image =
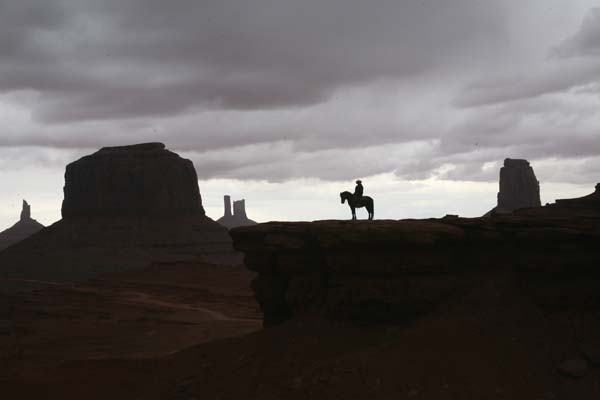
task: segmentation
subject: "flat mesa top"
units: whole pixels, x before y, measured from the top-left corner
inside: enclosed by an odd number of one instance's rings
[[[166,147],[165,144],[158,142],[153,142],[151,143],[145,143],[132,145],[112,147],[104,147],[97,152],[101,154],[105,153],[126,152],[137,152],[158,151],[165,150]]]
[[[515,167],[526,166],[530,166],[530,165],[529,161],[522,159],[512,159],[508,158],[504,160],[504,166],[507,167]]]

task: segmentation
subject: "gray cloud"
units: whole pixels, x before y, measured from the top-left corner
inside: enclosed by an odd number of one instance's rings
[[[579,29],[576,33],[554,49],[555,54],[562,57],[589,56],[600,56],[600,8],[592,8],[585,17]]]
[[[427,179],[433,167],[431,156],[434,143],[413,142],[409,144],[364,147],[360,149],[333,149],[317,151],[297,151],[288,143],[269,145],[247,146],[236,151],[226,150],[199,154],[195,153],[185,154],[194,161],[200,177],[206,179],[216,176],[230,178],[273,181],[278,182],[306,177],[318,177],[324,180],[346,180],[350,177],[369,176],[393,172],[408,179]]]
[[[471,107],[496,104],[537,97],[547,94],[566,91],[579,86],[584,86],[597,81],[600,74],[600,62],[584,63],[578,60],[546,62],[529,71],[523,71],[491,79],[488,77],[481,81],[470,84],[455,98],[454,104],[460,107]]]
[[[461,0],[451,3],[439,0],[376,0],[368,3],[356,0],[256,1],[225,0],[215,1],[171,1],[113,0],[105,2],[52,0],[39,7],[32,1],[21,18],[6,17],[0,29],[0,37],[10,37],[9,59],[3,54],[0,70],[0,91],[30,89],[41,93],[33,114],[45,122],[58,122],[168,115],[187,112],[195,108],[251,110],[303,106],[319,103],[329,98],[335,90],[387,77],[400,78],[415,75],[475,48],[486,48],[502,29],[502,9],[489,1]]]
[[[533,1],[526,6],[515,0],[376,0],[368,2],[355,0],[255,1],[61,0],[11,2],[0,0],[0,109],[4,121],[0,141],[0,160],[6,166],[27,161],[50,166],[103,146],[157,140],[195,160],[200,177],[279,181],[308,177],[337,180],[392,172],[404,179],[416,180],[434,177],[443,179],[489,181],[497,179],[497,168],[489,166],[508,157],[522,157],[535,161],[564,160],[565,174],[544,174],[554,179],[596,180],[597,164],[591,160],[600,153],[598,100],[600,61],[597,57],[598,11],[591,9],[580,26],[580,19],[565,28],[563,42],[543,42],[544,32],[556,31],[556,26],[537,26],[535,38],[529,25],[547,9],[546,1]],[[541,58],[523,54],[537,46]],[[559,0],[549,0],[562,18]],[[24,151],[28,156],[23,158],[14,154]]]

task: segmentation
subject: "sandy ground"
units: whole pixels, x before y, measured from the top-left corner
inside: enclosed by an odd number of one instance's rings
[[[44,289],[27,293],[3,296],[0,300],[0,319],[6,327],[0,334],[0,380],[29,380],[46,373],[47,368],[55,368],[68,362],[88,360],[133,359],[153,359],[165,356],[187,347],[214,340],[251,333],[262,328],[260,311],[249,288],[253,275],[240,267],[216,267],[209,265],[162,265],[143,271],[112,275],[75,285],[56,284]]]
[[[324,320],[317,317],[300,318],[266,330],[260,329],[259,313],[248,288],[251,275],[241,270],[218,270],[180,266],[172,270],[158,268],[141,277],[135,274],[110,277],[84,285],[51,288],[13,300],[8,309],[9,315],[18,315],[16,333],[0,336],[3,350],[0,390],[8,398],[31,399],[163,399],[185,400],[202,399],[299,399],[552,400],[597,400],[600,396],[600,370],[590,364],[579,379],[564,376],[556,370],[563,362],[583,357],[582,344],[597,344],[600,336],[600,316],[597,311],[547,313],[520,292],[512,276],[494,276],[467,296],[445,305],[431,314],[404,324],[361,326]]]

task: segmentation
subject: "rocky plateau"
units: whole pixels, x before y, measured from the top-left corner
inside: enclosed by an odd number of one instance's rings
[[[499,215],[493,218],[386,221],[367,223],[347,221],[322,221],[311,223],[270,223],[252,227],[237,228],[231,231],[235,248],[245,253],[245,262],[248,268],[258,273],[254,288],[265,315],[265,325],[275,324],[299,315],[313,313],[336,319],[367,322],[372,321],[397,322],[421,315],[444,303],[471,290],[499,271],[514,273],[524,292],[543,308],[600,307],[600,250],[597,245],[600,240],[600,193],[597,185],[595,194],[579,199],[559,201],[554,205],[523,210],[510,215]]]
[[[153,262],[208,261],[217,264],[238,264],[241,257],[234,252],[227,230],[206,216],[203,208],[195,170],[191,162],[166,149],[160,142],[128,146],[104,148],[66,166],[64,196],[61,220],[0,253],[0,292],[25,290],[46,286],[52,283],[82,280],[103,273],[145,268]]]

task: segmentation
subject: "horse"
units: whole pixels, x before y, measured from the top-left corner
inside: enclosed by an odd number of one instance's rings
[[[374,202],[372,198],[368,196],[362,196],[359,202],[352,193],[346,191],[341,193],[340,192],[341,203],[344,204],[347,200],[352,213],[352,220],[356,220],[356,214],[355,209],[365,207],[367,210],[369,215],[368,218],[369,220],[373,220],[374,214]]]

